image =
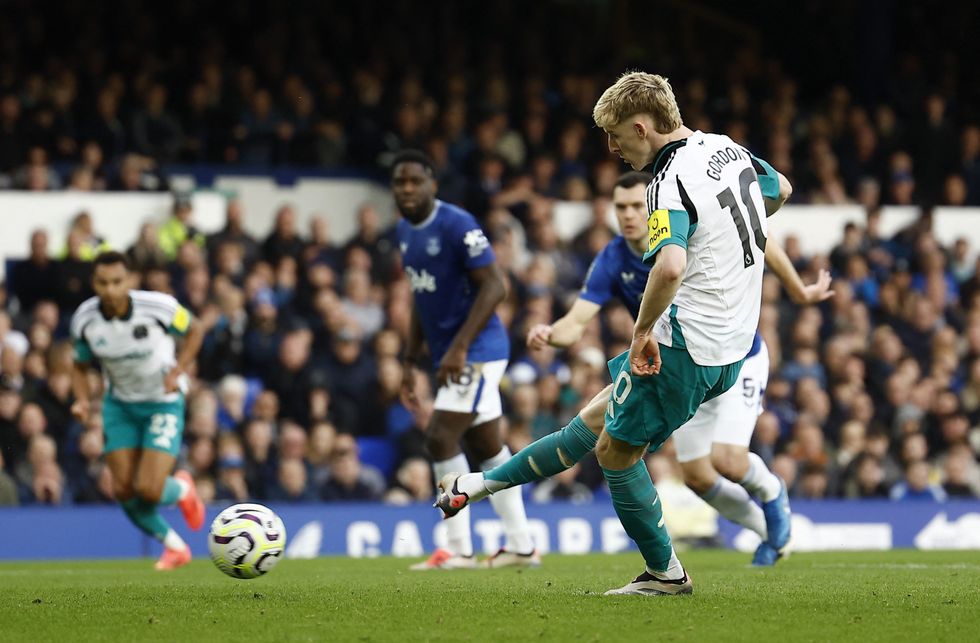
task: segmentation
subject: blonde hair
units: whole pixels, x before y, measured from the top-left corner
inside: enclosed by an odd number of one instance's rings
[[[635,71],[625,73],[611,86],[604,91],[594,107],[593,117],[597,126],[606,130],[613,128],[627,118],[640,113],[649,114],[652,118],[655,130],[659,133],[666,134],[682,126],[682,121],[673,91],[667,79],[658,75]]]

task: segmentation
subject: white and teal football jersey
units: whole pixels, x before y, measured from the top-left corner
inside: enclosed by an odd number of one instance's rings
[[[181,392],[165,393],[164,377],[177,363],[174,335],[185,335],[191,323],[191,315],[173,296],[155,292],[134,290],[129,292],[130,304],[127,314],[123,318],[107,318],[97,297],[92,297],[81,304],[71,319],[70,331],[74,346],[76,362],[87,363],[95,359],[99,361],[108,384],[108,392],[114,399],[125,402],[168,402],[180,399]],[[179,383],[182,390],[186,389],[186,377]]]
[[[745,358],[751,349],[759,318],[767,227],[764,197],[775,198],[779,192],[778,175],[769,165],[726,136],[697,131],[685,139],[672,142],[662,148],[654,162],[654,178],[647,190],[649,245],[644,261],[652,263],[656,254],[666,244],[677,244],[687,249],[687,270],[673,301],[654,326],[655,337],[662,344],[686,349],[697,364],[704,366],[723,366]]]

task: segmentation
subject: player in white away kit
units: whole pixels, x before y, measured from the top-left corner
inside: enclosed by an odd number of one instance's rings
[[[751,499],[750,493],[761,498],[764,507],[778,509],[781,487],[777,478],[766,469],[763,462],[748,450],[768,378],[769,367],[768,350],[757,333],[735,385],[721,395],[703,404],[692,419],[674,433],[673,438],[685,483],[724,517],[757,533],[762,540],[753,558],[754,565],[772,565],[778,557],[781,534],[788,526],[786,513],[770,510],[774,525],[768,530],[765,511]],[[620,176],[613,191],[613,205],[621,233],[596,256],[589,270],[580,295],[566,314],[551,324],[538,324],[528,331],[527,344],[532,350],[550,345],[564,349],[580,340],[590,322],[610,299],[617,297],[636,319],[649,267],[641,261],[648,244],[647,225],[647,189],[653,177],[648,173],[630,172]],[[782,248],[770,240],[765,249],[766,264],[782,281],[793,301],[799,304],[817,303],[831,296],[829,273],[822,270],[816,284],[805,286]],[[763,162],[758,161],[760,173],[770,172]],[[778,536],[773,544],[768,539],[769,530]]]
[[[721,395],[733,385],[752,346],[759,317],[768,214],[779,208],[791,192],[791,185],[777,172],[761,174],[749,153],[726,136],[694,132],[683,125],[670,84],[660,76],[635,72],[626,74],[602,94],[594,110],[595,121],[609,136],[609,148],[636,169],[652,164],[654,179],[646,193],[648,240],[643,262],[652,264],[638,312],[631,349],[608,362],[613,384],[596,396],[568,426],[528,446],[504,464],[483,474],[447,475],[440,482],[441,494],[436,503],[448,516],[498,490],[551,476],[573,465],[593,448],[608,484],[613,504],[627,534],[635,541],[646,563],[645,571],[623,587],[612,590],[608,594],[673,595],[693,592],[691,580],[676,556],[664,526],[661,505],[642,455],[657,448],[677,429],[694,416],[700,405]]]
[[[94,360],[99,361],[108,386],[102,402],[106,460],[112,474],[114,495],[133,524],[165,545],[163,553],[156,565],[157,570],[171,570],[191,561],[191,550],[157,510],[157,506],[178,504],[188,525],[196,531],[204,524],[205,510],[190,475],[182,470],[171,476],[180,448],[185,417],[186,369],[193,363],[203,339],[203,328],[192,320],[190,313],[168,294],[130,289],[131,281],[126,257],[117,252],[103,252],[94,261],[93,287],[97,295],[82,303],[72,317],[70,330],[75,352],[73,415],[83,424],[88,419],[90,392],[86,373]],[[174,336],[186,336],[178,358]]]

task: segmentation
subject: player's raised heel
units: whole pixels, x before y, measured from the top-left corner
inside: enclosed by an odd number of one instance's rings
[[[159,560],[155,563],[154,568],[159,571],[169,571],[186,565],[192,561],[192,555],[189,547],[185,545],[184,549],[173,549],[165,548]]]
[[[766,522],[768,535],[767,543],[781,555],[785,555],[791,536],[791,513],[786,485],[784,481],[780,478],[780,493],[774,500],[763,503],[762,507]]]
[[[206,513],[204,504],[197,492],[195,483],[189,472],[181,470],[174,473],[174,478],[181,480],[188,486],[188,490],[184,498],[178,501],[178,505],[188,526],[195,531],[200,530],[204,523]]]
[[[439,482],[438,487],[440,491],[433,506],[439,508],[443,513],[444,520],[450,518],[456,515],[469,504],[469,496],[459,491],[457,486],[457,482],[461,474],[457,473],[449,473],[442,478]]]
[[[626,585],[620,588],[608,590],[604,595],[639,595],[652,596],[693,594],[693,585],[690,577],[686,572],[682,579],[666,581],[658,579],[648,572],[644,572]]]

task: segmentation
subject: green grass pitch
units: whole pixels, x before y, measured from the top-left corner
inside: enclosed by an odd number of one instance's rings
[[[152,561],[0,563],[0,641],[295,641],[642,641],[785,641],[959,641],[976,640],[980,628],[980,552],[893,552],[797,554],[770,570],[751,569],[746,554],[724,551],[694,551],[681,555],[696,584],[693,597],[602,597],[602,591],[622,584],[642,569],[639,554],[546,557],[540,570],[409,572],[404,558],[287,560],[266,577],[246,582],[225,577],[206,560],[196,560],[187,568],[169,573],[153,572]]]

